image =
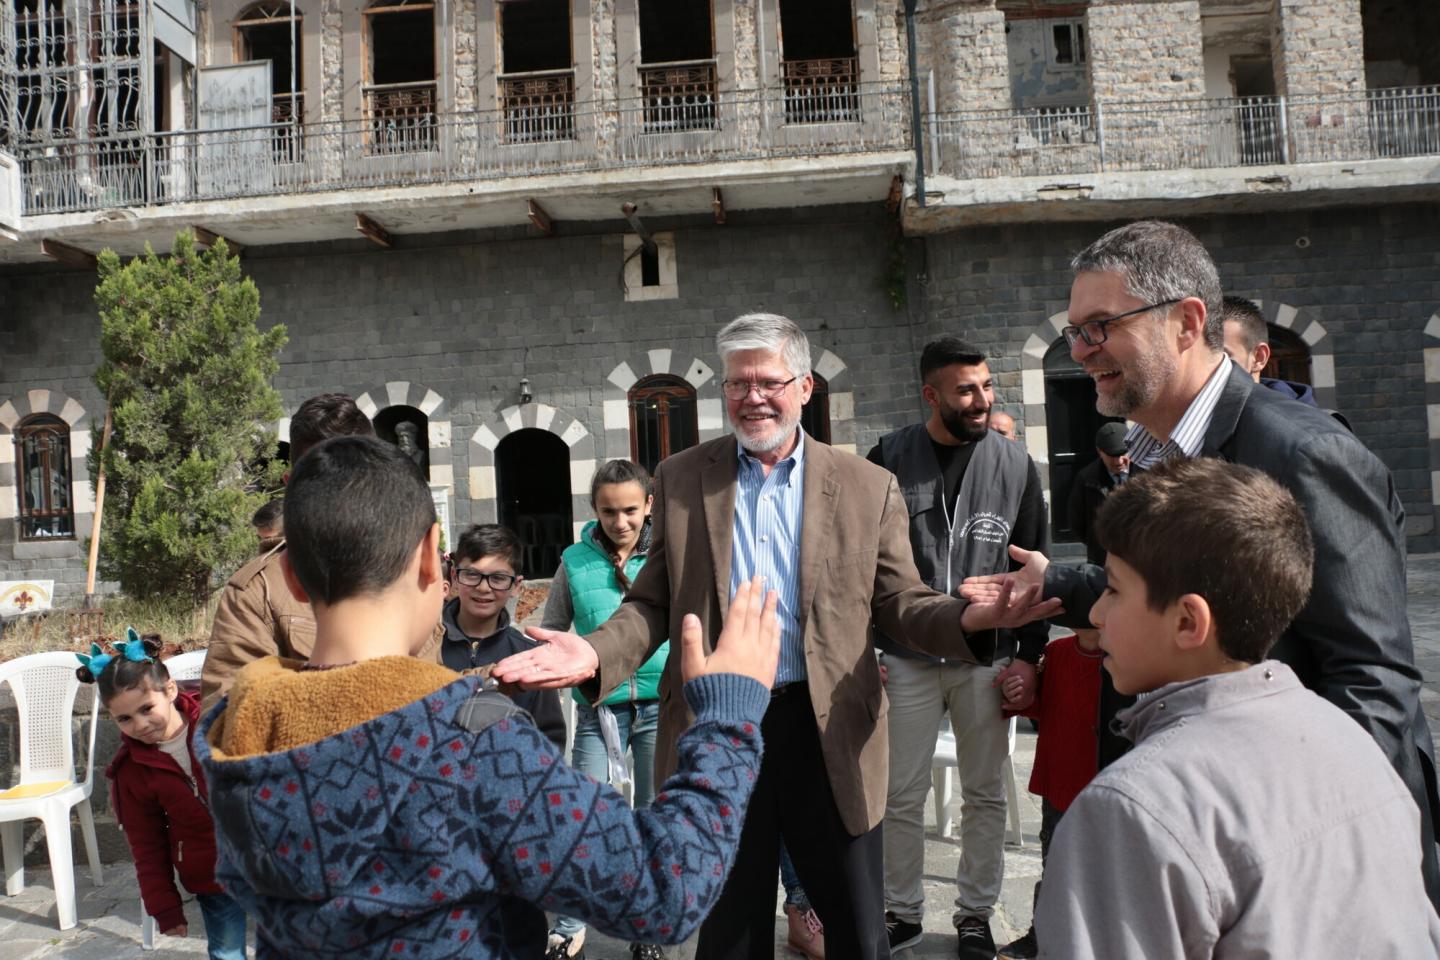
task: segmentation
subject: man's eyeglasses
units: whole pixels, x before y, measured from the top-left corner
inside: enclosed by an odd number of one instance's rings
[[[1107,318],[1088,321],[1078,326],[1068,325],[1062,328],[1061,333],[1072,348],[1078,338],[1090,346],[1099,346],[1108,339],[1108,326],[1117,321],[1179,303],[1184,298],[1176,298],[1155,303]]]
[[[783,393],[788,386],[796,381],[798,377],[793,377],[787,380],[774,380],[752,381],[726,379],[721,382],[722,391],[727,399],[733,401],[744,400],[753,388],[761,399],[772,399]]]
[[[494,592],[507,592],[521,578],[515,575],[498,572],[485,573],[470,567],[461,567],[455,570],[455,578],[460,584],[471,587],[479,586],[482,581],[487,583]]]

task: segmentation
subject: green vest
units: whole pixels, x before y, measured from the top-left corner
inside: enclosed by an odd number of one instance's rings
[[[594,537],[599,522],[592,520],[583,528],[580,539],[561,554],[571,596],[574,631],[586,637],[608,620],[620,606],[624,596],[611,561]],[[669,644],[668,639],[629,679],[614,690],[602,703],[608,705],[658,699],[658,687],[668,658]],[[632,554],[625,563],[625,573],[632,583],[645,562],[645,555]],[[573,693],[576,702],[588,705],[588,700],[576,689]]]

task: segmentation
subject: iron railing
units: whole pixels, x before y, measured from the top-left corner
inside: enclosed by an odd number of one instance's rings
[[[646,109],[646,132],[657,133],[676,131],[715,129],[716,123],[717,84],[716,63],[712,60],[642,65],[639,69],[640,92]]]
[[[521,126],[512,105],[502,110],[438,115],[421,110],[350,122],[278,123],[255,127],[68,140],[22,147],[15,153],[21,169],[23,215],[36,215],[219,199],[480,180],[554,173],[581,173],[645,164],[682,164],[902,150],[909,149],[906,90],[865,85],[856,88],[850,123],[795,124],[786,98],[753,92],[721,93],[714,100],[711,127],[656,130],[653,101],[641,96],[604,107],[588,102]]]
[[[964,179],[1035,175],[1046,176],[1102,172],[1200,169],[1440,155],[1440,86],[1378,89],[1352,94],[1123,103],[1105,102],[1080,107],[939,113],[926,117],[925,126],[941,174]]]
[[[786,122],[792,124],[852,122],[857,118],[859,107],[859,70],[857,57],[782,61],[781,68],[786,110]]]
[[[574,140],[576,135],[576,107],[574,71],[564,70],[511,75],[500,78],[500,99],[505,120],[505,142],[513,144],[542,143]]]

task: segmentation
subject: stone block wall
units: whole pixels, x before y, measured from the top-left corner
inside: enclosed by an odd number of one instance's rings
[[[1361,0],[1274,0],[1273,23],[1273,53],[1276,63],[1277,91],[1286,96],[1344,93],[1362,93],[1365,89],[1364,40]]]
[[[1142,2],[1093,2],[1085,16],[1092,97],[1099,101],[1160,101],[1198,98],[1204,96],[1204,69],[1199,0],[1146,0]]]

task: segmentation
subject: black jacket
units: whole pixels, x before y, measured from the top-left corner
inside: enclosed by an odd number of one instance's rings
[[[1404,511],[1387,468],[1352,434],[1324,412],[1258,386],[1237,367],[1232,367],[1207,432],[1201,454],[1261,469],[1290,490],[1310,521],[1315,548],[1314,584],[1307,604],[1279,639],[1269,656],[1289,664],[1305,685],[1343,710],[1369,732],[1411,791],[1420,810],[1425,878],[1431,901],[1440,904],[1440,866],[1435,845],[1435,825],[1440,816],[1433,743],[1419,700],[1421,673],[1417,670],[1406,604]],[[1048,566],[1045,596],[1062,598],[1065,611],[1060,622],[1088,625],[1088,612],[1106,583],[1103,568]]]
[[[532,649],[539,645],[511,625],[509,611],[502,608],[495,632],[486,638],[470,638],[458,625],[459,597],[453,597],[445,602],[442,612],[442,621],[445,631],[441,654],[443,665],[458,672],[494,663],[513,654]],[[530,714],[536,726],[563,752],[566,746],[566,730],[558,690],[534,690],[515,694],[512,698],[516,704]]]
[[[1076,540],[1085,544],[1087,549],[1087,558],[1091,564],[1103,565],[1106,553],[1099,544],[1094,527],[1096,513],[1115,484],[1103,461],[1098,458],[1077,472],[1073,480],[1068,501],[1069,523]]]

